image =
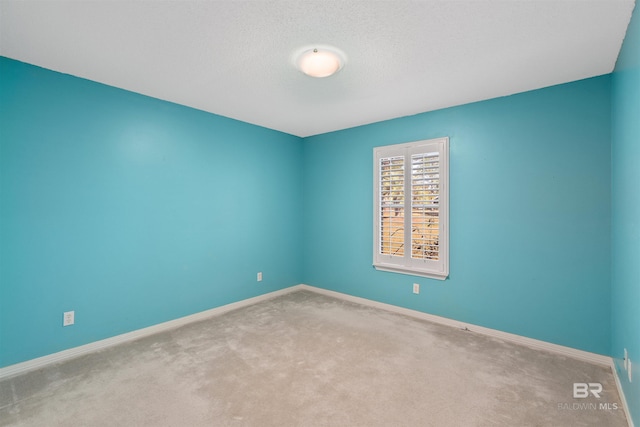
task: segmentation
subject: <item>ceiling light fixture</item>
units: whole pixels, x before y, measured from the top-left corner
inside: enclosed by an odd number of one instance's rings
[[[306,48],[297,52],[294,58],[296,67],[305,74],[312,77],[321,78],[327,77],[332,75],[339,71],[345,64],[345,57],[344,53],[334,47],[326,46],[318,46],[311,48]]]

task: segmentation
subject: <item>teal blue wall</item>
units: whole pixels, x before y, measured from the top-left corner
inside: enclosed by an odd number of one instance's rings
[[[613,74],[613,152],[614,270],[611,259],[611,190],[612,76],[606,76],[303,139],[13,61],[0,57],[0,366],[4,366],[300,283],[308,284],[597,353],[620,355],[619,342],[638,355],[637,328],[628,326],[611,336],[612,325],[638,322],[637,311],[617,307],[632,307],[626,295],[638,291],[635,264],[615,262],[616,250],[630,259],[637,254],[637,241],[617,242],[616,229],[625,237],[637,218],[638,196],[626,197],[637,175],[637,125],[624,117],[637,115],[637,106],[627,92],[638,85],[636,54],[633,69]],[[377,271],[372,268],[372,147],[443,136],[451,137],[451,275],[442,281]],[[77,325],[62,328],[62,311],[76,310]],[[414,282],[422,284],[420,296],[410,293]],[[265,281],[257,284],[255,272],[264,271]],[[613,302],[609,285],[614,277]]]
[[[304,280],[307,284],[605,355],[610,352],[610,132],[610,75],[559,86],[316,136],[304,140]],[[450,136],[450,279],[442,281],[377,271],[372,268],[373,147],[444,136]],[[421,283],[421,295],[411,294],[413,282]]]
[[[636,6],[612,78],[612,338],[612,352],[620,380],[636,426],[640,425],[640,9]],[[623,352],[625,347],[628,351],[634,374],[633,382],[629,383],[627,373],[623,368]]]
[[[300,283],[301,279],[300,235],[301,173],[302,146],[299,138],[2,58],[0,60],[0,367],[41,356]],[[75,309],[76,325],[62,328],[62,312]],[[264,272],[264,282],[256,283],[256,272]]]

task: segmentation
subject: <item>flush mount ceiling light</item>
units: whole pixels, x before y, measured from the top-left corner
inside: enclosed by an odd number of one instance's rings
[[[312,77],[321,78],[333,75],[343,67],[345,62],[345,54],[338,49],[328,46],[315,46],[317,47],[305,48],[299,51],[294,55],[294,59],[296,67],[305,74]]]

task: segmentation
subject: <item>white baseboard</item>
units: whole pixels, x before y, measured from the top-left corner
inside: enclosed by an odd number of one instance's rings
[[[0,369],[0,380],[11,377],[100,350],[106,348],[172,329],[267,300],[299,290],[305,290],[360,304],[393,312],[451,327],[463,329],[512,342],[536,349],[544,350],[576,359],[609,367],[612,371],[627,419],[630,427],[634,426],[620,381],[614,361],[610,357],[496,330],[453,320],[439,316],[375,301],[338,292],[315,287],[304,284],[300,284],[287,288],[250,298],[141,329],[34,359],[5,367]]]
[[[442,317],[346,294],[302,284],[287,288],[222,306],[187,316],[80,346],[5,367],[0,369],[0,379],[6,378],[17,375],[49,365],[84,355],[102,349],[172,329],[233,310],[263,301],[298,290],[306,290],[348,301],[406,315],[428,321],[461,329],[467,328],[471,331],[527,346],[536,349],[541,349],[581,360],[606,366],[612,366],[612,359],[609,357],[521,336],[501,331],[465,323]]]
[[[13,365],[8,366],[0,369],[0,379],[4,378],[89,353],[94,351],[168,330],[266,300],[298,290],[305,290],[405,315],[461,329],[467,329],[474,332],[527,346],[536,349],[541,349],[581,360],[606,366],[611,366],[613,360],[609,357],[572,348],[475,325],[461,322],[435,315],[396,306],[321,288],[301,284],[208,310],[145,328],[66,350]]]
[[[544,350],[576,359],[609,367],[611,363],[610,357],[568,347],[526,337],[497,330],[461,322],[443,317],[379,302],[307,285],[297,285],[296,289],[304,289],[329,296],[385,310],[436,323],[461,329],[467,329],[474,332],[516,343],[532,348],[537,349]]]
[[[628,422],[629,427],[634,427],[634,423],[630,416],[630,411],[622,386],[615,363],[614,359],[612,357],[610,366],[615,380],[617,389],[620,396],[622,405]]]
[[[57,363],[84,355],[103,349],[151,335],[180,327],[184,325],[202,320],[263,301],[298,290],[298,285],[294,286],[225,305],[141,329],[65,350],[30,360],[5,367],[0,369],[0,380],[41,368],[51,364]]]

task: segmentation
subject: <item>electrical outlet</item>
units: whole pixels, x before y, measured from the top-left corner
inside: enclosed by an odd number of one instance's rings
[[[68,312],[64,312],[63,315],[63,326],[69,326],[74,324],[75,320],[75,313],[74,311],[70,311]]]
[[[420,292],[420,285],[418,283],[414,283],[413,286],[413,293],[415,294],[419,294]]]
[[[627,370],[628,370],[628,352],[626,348],[624,350],[624,369]]]
[[[263,277],[262,272],[258,272],[257,275],[257,281],[259,282],[263,280]]]

